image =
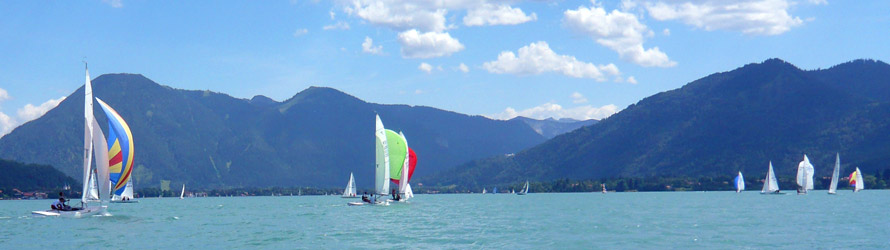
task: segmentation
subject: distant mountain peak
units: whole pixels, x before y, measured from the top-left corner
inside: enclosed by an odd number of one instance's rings
[[[249,102],[254,105],[261,106],[270,106],[276,104],[278,104],[278,102],[270,98],[263,95],[257,95],[252,98],[251,98]]]
[[[289,99],[282,102],[281,106],[279,107],[279,111],[283,113],[285,112],[294,105],[304,103],[313,103],[317,104],[334,103],[342,104],[349,103],[365,103],[358,98],[336,89],[327,87],[312,86],[298,93]]]

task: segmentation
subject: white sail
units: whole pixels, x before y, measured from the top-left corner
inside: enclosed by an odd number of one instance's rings
[[[857,166],[856,171],[856,181],[854,189],[854,192],[857,192],[864,189],[864,180],[862,175],[861,172]]]
[[[350,198],[352,197],[356,197],[356,190],[353,173],[350,173],[350,178],[342,196],[342,197],[346,197]]]
[[[91,172],[90,176],[87,178],[89,178],[89,182],[88,193],[86,196],[88,201],[98,201],[99,197],[98,184],[96,180],[96,175]]]
[[[409,173],[409,157],[405,157],[401,171],[399,183],[399,193],[403,195],[401,196],[406,199],[405,194],[407,194],[408,179]],[[407,140],[402,132],[398,133],[405,141],[405,152],[409,153]]]
[[[797,175],[797,183],[800,187],[805,188],[801,191],[806,192],[806,190],[813,190],[813,184],[814,168],[805,154],[804,156],[804,160],[799,163]]]
[[[527,181],[525,185],[525,187],[523,191],[522,192],[522,193],[527,194],[528,194],[529,190],[529,182]]]
[[[126,185],[124,190],[121,196],[124,198],[131,199],[135,198],[134,196],[134,192],[133,188],[132,179],[130,179]]]
[[[411,184],[406,184],[406,191],[404,196],[402,197],[406,200],[414,197],[413,191],[410,185]]]
[[[92,161],[92,148],[93,126],[92,122],[94,118],[93,113],[92,92],[91,81],[88,69],[85,65],[86,71],[86,76],[84,88],[85,99],[84,100],[84,124],[85,128],[84,141],[83,175],[83,185],[81,202],[85,203],[90,199],[91,177],[92,169],[91,165]],[[98,194],[96,194],[96,199],[98,199]]]
[[[95,117],[92,122],[93,124],[93,143],[96,166],[97,182],[99,189],[99,199],[104,202],[110,201],[111,196],[111,182],[109,176],[110,172],[109,165],[108,148],[105,137]]]
[[[182,187],[180,198],[180,199],[184,199],[184,196],[185,184],[183,184]]]
[[[835,194],[836,192],[840,170],[839,152],[836,156],[836,163],[832,174],[831,181],[828,193],[831,194]]]
[[[779,191],[779,188],[777,179],[775,175],[771,161],[769,163],[769,167],[767,175],[765,179],[764,185],[761,193],[773,193]]]
[[[376,139],[376,150],[375,181],[375,190],[378,195],[387,195],[389,191],[390,174],[389,155],[386,135],[384,126],[378,114],[376,117],[375,135]]]
[[[744,178],[741,172],[739,171],[736,180],[737,193],[745,190],[745,185]]]

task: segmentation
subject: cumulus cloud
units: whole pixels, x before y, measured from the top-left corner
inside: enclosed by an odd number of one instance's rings
[[[575,104],[585,103],[588,101],[581,93],[577,92],[573,92],[570,96],[573,100],[571,101]]]
[[[809,0],[807,1],[811,4],[818,5],[826,5],[828,4],[827,0]]]
[[[294,32],[293,36],[295,37],[299,37],[304,35],[308,33],[308,30],[304,28],[305,29],[299,29]]]
[[[24,123],[38,118],[50,110],[56,107],[59,103],[65,99],[65,97],[60,97],[60,98],[47,101],[35,107],[33,104],[27,104],[22,108],[18,109],[17,114],[17,118],[14,118],[0,111],[0,137],[4,136],[20,125]],[[8,92],[0,87],[0,103],[6,100],[10,99]]]
[[[418,67],[418,69],[422,71],[428,73],[426,74],[430,74],[433,68],[430,64],[423,62]]]
[[[468,73],[469,71],[469,70],[468,66],[463,63],[460,63],[458,67],[458,70],[464,73]]]
[[[402,45],[401,52],[402,56],[406,58],[429,58],[447,56],[464,49],[464,45],[447,33],[433,32],[420,33],[418,30],[412,29],[398,34],[398,42]]]
[[[464,25],[469,26],[498,25],[514,25],[536,20],[537,18],[536,14],[527,15],[519,8],[515,8],[505,4],[496,4],[485,3],[476,8],[469,9],[463,20]]]
[[[669,29],[665,28],[662,33],[662,34],[666,36],[670,36],[671,33]]]
[[[787,32],[792,28],[803,24],[801,18],[790,15],[788,11],[793,4],[786,0],[723,1],[719,0],[695,0],[680,2],[648,2],[643,5],[651,17],[659,21],[672,20],[677,20],[689,25],[709,31],[718,30],[725,30],[741,32],[745,34],[756,35],[777,35]],[[825,1],[809,1],[818,4]]]
[[[585,105],[572,108],[564,108],[558,104],[548,102],[538,106],[523,110],[516,110],[510,107],[506,108],[503,112],[485,116],[493,119],[508,120],[520,116],[537,119],[543,119],[552,118],[556,119],[565,118],[570,118],[578,120],[599,119],[604,119],[620,111],[617,106],[612,104],[606,105],[599,107],[595,107],[591,105]]]
[[[483,68],[492,73],[502,74],[533,75],[548,72],[553,72],[576,78],[590,78],[600,81],[606,81],[607,75],[614,76],[620,75],[620,72],[615,64],[597,65],[577,60],[574,56],[562,55],[556,54],[545,41],[540,41],[523,47],[519,49],[517,53],[510,51],[504,51],[499,54],[497,60],[483,63]]]
[[[383,53],[382,45],[374,46],[373,41],[371,38],[366,36],[365,40],[362,44],[362,48],[364,53],[374,54],[378,55],[382,55]]]
[[[631,76],[626,79],[627,82],[632,84],[636,84],[638,83],[636,79],[634,78],[636,77]]]
[[[349,24],[341,21],[334,24],[323,26],[323,30],[349,30],[350,28]]]
[[[599,6],[586,7],[581,5],[578,9],[564,11],[564,22],[571,30],[590,36],[598,43],[617,52],[621,58],[645,67],[670,67],[675,66],[676,62],[670,60],[667,55],[656,47],[647,49],[643,47],[644,37],[654,34],[646,25],[642,24],[634,14],[617,10],[607,13],[605,9]]]
[[[122,0],[102,0],[102,2],[107,4],[114,8],[122,8],[123,6]]]

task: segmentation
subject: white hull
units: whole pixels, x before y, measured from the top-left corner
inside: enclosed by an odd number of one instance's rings
[[[81,210],[73,211],[48,210],[40,211],[32,211],[32,214],[35,215],[51,217],[76,218],[81,218],[87,216],[101,215],[105,213],[107,206],[95,206],[91,207],[87,207]]]

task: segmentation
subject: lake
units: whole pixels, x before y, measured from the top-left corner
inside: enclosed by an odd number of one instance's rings
[[[197,248],[404,248],[417,249],[440,248],[458,249],[493,248],[547,248],[623,249],[634,248],[742,248],[765,249],[785,248],[802,249],[825,248],[890,248],[890,191],[868,190],[858,193],[842,189],[839,195],[829,195],[823,190],[816,190],[807,195],[760,195],[758,191],[742,192],[652,192],[630,193],[535,193],[525,196],[506,194],[463,194],[417,195],[410,203],[387,206],[346,206],[347,202],[358,199],[344,199],[337,196],[304,196],[205,198],[142,198],[138,204],[110,204],[108,211],[113,215],[77,219],[34,217],[29,211],[48,208],[52,200],[0,201],[0,249],[58,248]]]

